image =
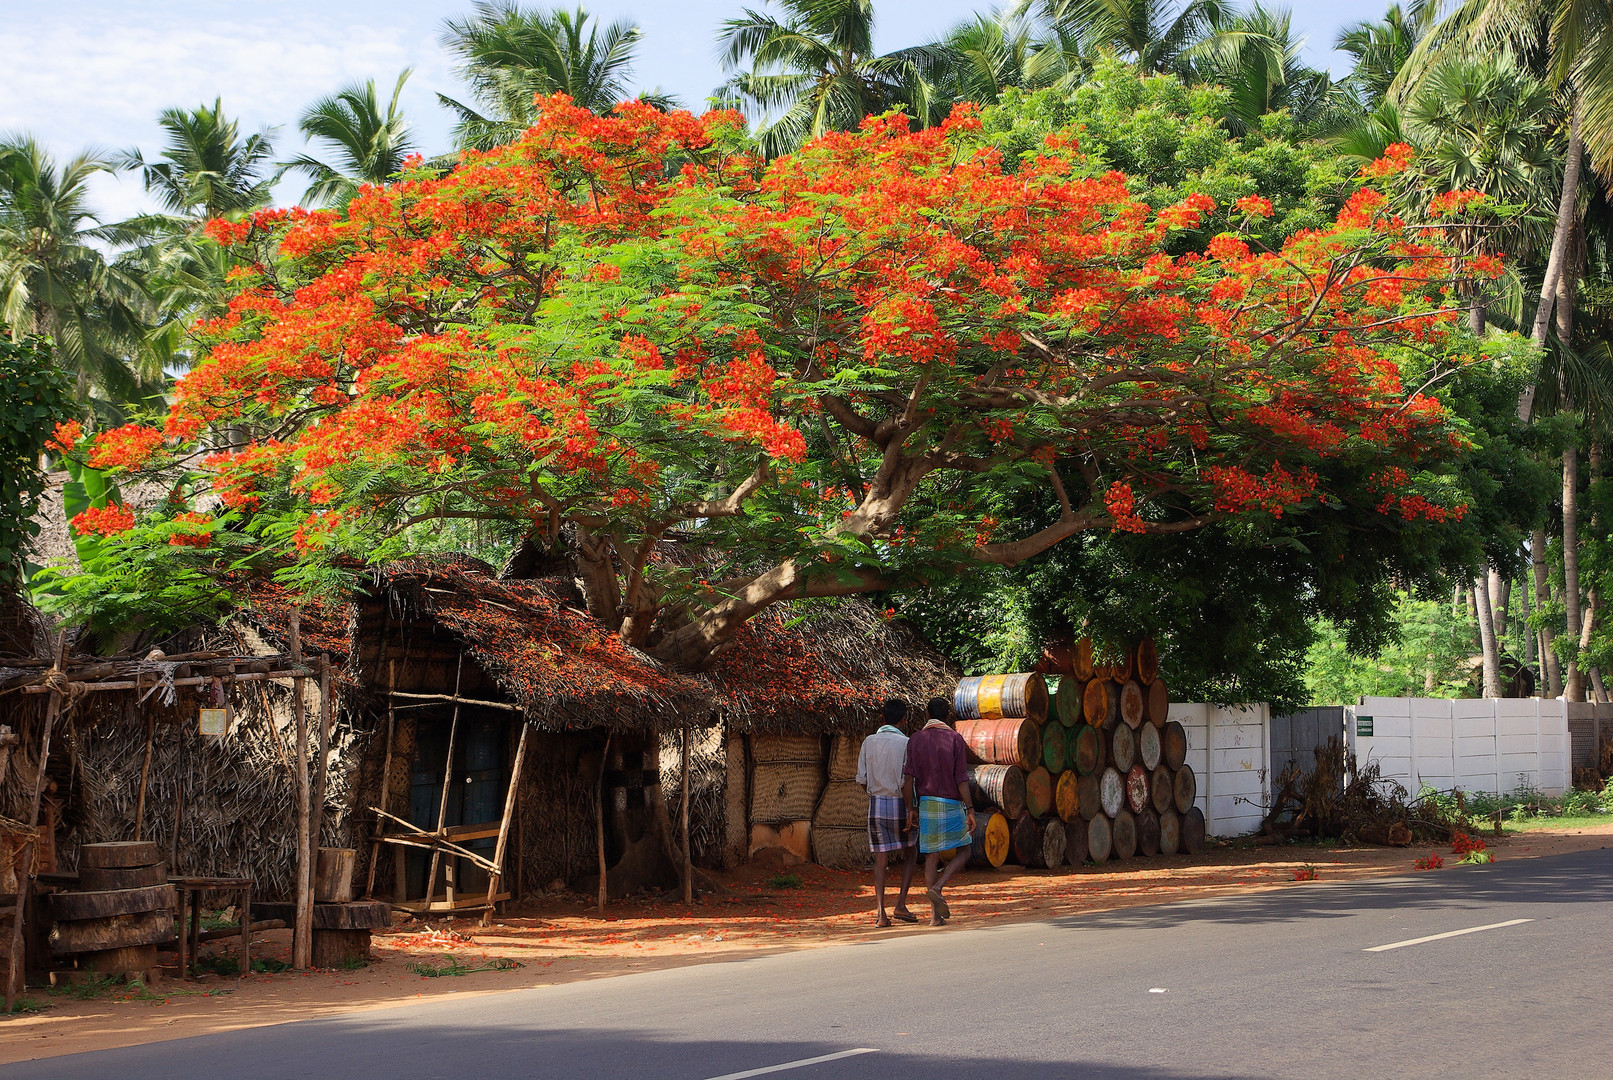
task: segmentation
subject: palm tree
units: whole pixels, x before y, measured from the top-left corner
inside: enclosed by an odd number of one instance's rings
[[[1414,0],[1409,9],[1404,9],[1398,4],[1390,4],[1381,22],[1362,21],[1342,28],[1335,42],[1335,48],[1354,57],[1353,71],[1342,83],[1366,106],[1374,106],[1383,100],[1416,47],[1436,10],[1436,5],[1426,0]]]
[[[1224,9],[1207,18],[1204,37],[1180,51],[1177,64],[1188,69],[1193,80],[1221,84],[1231,93],[1225,120],[1232,131],[1239,134],[1256,125],[1263,115],[1285,109],[1303,126],[1313,126],[1332,110],[1338,96],[1329,74],[1306,66],[1300,59],[1305,39],[1294,37],[1289,11],[1268,9],[1257,3],[1245,12],[1230,14]]]
[[[935,114],[935,87],[949,57],[944,45],[925,45],[877,56],[873,50],[874,10],[872,0],[777,0],[781,16],[750,9],[724,24],[718,36],[723,63],[733,76],[720,93],[749,105],[762,114],[756,136],[768,156],[789,152],[826,131],[853,129],[865,116],[904,106],[923,120]]]
[[[89,203],[87,185],[94,175],[113,170],[108,159],[87,152],[59,166],[35,138],[25,135],[0,136],[0,322],[8,325],[15,339],[32,333],[52,337],[59,364],[76,378],[79,397],[90,409],[118,416],[122,407],[148,397],[161,380],[160,366],[143,346],[144,314],[148,301],[138,278],[107,259],[104,248],[113,240],[111,231],[100,225]]]
[[[159,124],[168,138],[158,161],[147,161],[137,148],[123,153],[115,164],[140,172],[147,191],[170,213],[184,215],[198,226],[213,218],[235,214],[268,205],[273,178],[267,171],[272,158],[272,132],[263,131],[241,140],[238,123],[224,115],[220,98],[211,107],[203,105],[190,109],[167,109],[159,116]]]
[[[534,122],[534,96],[564,93],[577,105],[602,114],[636,95],[629,90],[629,78],[642,33],[636,24],[623,19],[603,26],[581,6],[574,10],[526,9],[511,0],[481,0],[469,18],[447,20],[439,42],[460,61],[458,72],[469,85],[478,108],[440,94],[439,100],[460,117],[455,129],[456,142],[463,148],[486,149],[512,141]],[[670,102],[663,94],[641,95],[659,105]]]
[[[380,107],[374,79],[350,85],[313,103],[302,115],[298,128],[311,140],[324,143],[336,156],[338,164],[332,165],[305,154],[284,165],[285,170],[306,173],[312,181],[302,198],[307,204],[323,206],[346,206],[364,184],[384,184],[400,171],[405,158],[414,147],[414,138],[399,106],[401,92],[412,71],[406,68],[398,77],[384,113]]]
[[[946,52],[936,80],[935,95],[940,103],[967,101],[982,105],[997,103],[1006,89],[1033,90],[1067,81],[1071,74],[1064,42],[1055,33],[1047,38],[1040,37],[1031,19],[1021,10],[1009,8],[995,15],[978,14],[953,28],[937,46]]]
[[[1190,0],[1179,7],[1170,0],[1022,0],[1022,9],[1035,11],[1048,26],[1062,30],[1073,41],[1077,41],[1087,57],[1106,51],[1133,62],[1143,74],[1182,73],[1189,55],[1233,19],[1236,10],[1222,0]]]

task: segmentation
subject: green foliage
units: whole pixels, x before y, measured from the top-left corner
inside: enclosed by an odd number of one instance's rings
[[[39,459],[55,425],[73,415],[71,383],[54,365],[49,341],[38,338],[11,339],[0,327],[0,586],[8,586],[16,580],[26,541],[40,531],[33,517],[46,482]]]
[[[767,883],[770,888],[777,889],[793,889],[800,888],[803,883],[799,874],[779,872],[769,878]]]
[[[1310,704],[1354,704],[1360,696],[1467,697],[1474,693],[1469,662],[1478,630],[1465,608],[1453,614],[1450,603],[1401,597],[1393,612],[1398,638],[1373,655],[1363,656],[1349,650],[1345,632],[1329,619],[1317,620],[1316,638],[1306,652],[1305,686]]]

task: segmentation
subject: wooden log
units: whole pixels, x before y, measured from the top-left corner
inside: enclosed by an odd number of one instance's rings
[[[1078,775],[1077,788],[1079,815],[1083,818],[1090,819],[1101,814],[1101,774],[1096,772],[1084,775]]]
[[[1180,827],[1180,846],[1182,851],[1190,855],[1196,855],[1203,851],[1206,843],[1206,822],[1202,811],[1195,806],[1182,815]]]
[[[317,930],[387,929],[391,926],[392,905],[379,901],[356,901],[343,904],[315,904],[311,913],[311,928]],[[260,902],[253,902],[251,913],[253,920],[288,920],[295,917],[295,905],[283,902]]]
[[[1170,701],[1168,688],[1163,680],[1156,678],[1149,684],[1145,698],[1144,716],[1147,721],[1157,727],[1163,727],[1168,721],[1168,714]]]
[[[1149,773],[1139,762],[1128,773],[1126,779],[1126,801],[1128,807],[1134,815],[1141,813],[1150,806],[1149,787]]]
[[[1162,828],[1159,815],[1150,808],[1146,808],[1135,815],[1137,849],[1142,855],[1153,856],[1160,853]]]
[[[1174,807],[1174,773],[1162,764],[1152,771],[1150,779],[1150,788],[1151,804],[1154,810],[1161,815]]]
[[[1090,681],[1094,676],[1094,649],[1090,638],[1082,638],[1075,644],[1072,656],[1072,673],[1079,680],[1083,682]]]
[[[1083,716],[1087,724],[1098,729],[1109,726],[1114,717],[1118,699],[1117,690],[1111,682],[1105,679],[1094,678],[1086,683],[1083,696]]]
[[[1173,770],[1182,768],[1187,750],[1187,740],[1184,727],[1178,722],[1170,721],[1165,724],[1162,730],[1162,753],[1164,764]]]
[[[1144,696],[1141,686],[1134,679],[1121,684],[1118,709],[1121,721],[1127,726],[1135,730],[1142,724],[1144,711]]]
[[[1027,718],[993,718],[959,721],[954,726],[967,745],[971,762],[985,764],[1016,765],[1026,769],[1034,768],[1041,758],[1041,734],[1036,724]]]
[[[1079,816],[1065,823],[1066,839],[1066,862],[1072,866],[1079,866],[1089,861],[1091,857],[1088,845],[1088,822]]]
[[[134,868],[82,868],[78,875],[78,887],[85,892],[100,892],[147,888],[167,884],[168,870],[166,862],[149,866]]]
[[[79,868],[135,868],[153,865],[161,860],[156,842],[150,841],[127,841],[81,845],[79,851]]]
[[[1137,832],[1135,818],[1127,809],[1121,809],[1114,817],[1111,823],[1114,853],[1118,859],[1125,860],[1135,856],[1137,849]]]
[[[1027,812],[1013,823],[1011,834],[1011,860],[1020,865],[1032,866],[1038,854],[1041,838],[1041,828],[1032,815]]]
[[[1137,729],[1136,736],[1137,754],[1139,762],[1150,772],[1159,767],[1162,754],[1162,746],[1159,729],[1150,724],[1144,724]]]
[[[77,970],[107,975],[137,976],[143,979],[158,966],[158,948],[155,943],[79,954],[75,961]]]
[[[1108,763],[1121,773],[1128,773],[1135,763],[1135,735],[1132,729],[1122,724],[1116,726],[1109,735],[1108,744],[1109,748]]]
[[[1054,785],[1052,776],[1045,767],[1039,766],[1026,774],[1025,781],[1026,810],[1035,818],[1046,817],[1054,808]]]
[[[1158,654],[1156,646],[1152,639],[1146,638],[1138,643],[1134,653],[1135,672],[1138,680],[1146,685],[1154,682],[1158,674]]]
[[[1092,774],[1100,768],[1105,762],[1104,740],[1098,729],[1084,724],[1072,730],[1071,749],[1071,763],[1076,772],[1083,776]]]
[[[327,847],[319,847],[315,868],[314,903],[342,903],[354,900],[353,875],[356,865],[356,849]]]
[[[999,868],[1006,861],[1011,849],[1011,829],[1008,818],[1002,813],[994,811],[976,813],[976,827],[972,834],[972,845],[969,866],[979,868]]]
[[[1100,785],[1100,797],[1102,812],[1111,818],[1118,814],[1124,805],[1125,793],[1124,777],[1116,768],[1108,767],[1102,775]]]
[[[371,954],[371,931],[367,929],[347,929],[343,930],[315,929],[312,940],[312,963],[315,968],[326,969],[339,968],[358,961],[367,961]]]
[[[1108,860],[1113,853],[1113,841],[1111,819],[1104,814],[1100,813],[1088,821],[1088,848],[1089,858],[1095,862],[1100,863]]]
[[[967,677],[960,680],[954,694],[954,709],[960,719],[1028,718],[1039,724],[1046,720],[1049,700],[1045,678],[1036,672]]]
[[[1001,810],[1008,820],[1016,820],[1026,810],[1026,781],[1024,772],[1018,766],[989,764],[973,766],[970,770],[970,787],[974,804],[978,809],[995,808]]]
[[[1172,806],[1158,813],[1160,836],[1159,842],[1160,852],[1165,855],[1176,855],[1180,849],[1181,839],[1181,817]]]
[[[1064,821],[1050,818],[1047,822],[1037,822],[1040,833],[1040,842],[1036,851],[1034,865],[1039,868],[1054,869],[1064,865],[1066,850],[1066,831]]]
[[[1083,703],[1085,687],[1085,681],[1071,675],[1061,677],[1053,699],[1052,712],[1057,721],[1067,727],[1074,728],[1083,723]]]
[[[75,921],[106,918],[172,908],[175,900],[174,889],[165,884],[132,889],[108,891],[64,892],[51,894],[43,898],[47,909],[54,919],[60,921]]]
[[[1069,822],[1079,816],[1080,800],[1078,775],[1072,770],[1066,770],[1059,775],[1055,785],[1055,795],[1054,800],[1056,813],[1062,821]]]
[[[174,934],[174,920],[172,911],[164,909],[97,919],[57,922],[49,934],[50,949],[59,956],[161,943]]]
[[[1056,776],[1069,768],[1069,760],[1068,729],[1061,724],[1055,722],[1044,725],[1040,731],[1042,747],[1041,762],[1052,775]]]
[[[1196,797],[1196,778],[1191,767],[1184,764],[1180,769],[1176,770],[1174,778],[1174,799],[1175,807],[1179,813],[1187,814],[1194,804]]]

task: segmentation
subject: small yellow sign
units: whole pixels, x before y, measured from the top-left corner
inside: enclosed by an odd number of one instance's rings
[[[220,708],[205,708],[200,710],[199,733],[206,737],[222,737],[227,732],[228,718],[228,713],[226,709]]]

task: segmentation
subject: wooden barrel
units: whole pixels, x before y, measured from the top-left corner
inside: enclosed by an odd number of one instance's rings
[[[1025,774],[1025,809],[1035,818],[1045,817],[1052,811],[1054,804],[1054,784],[1053,777],[1045,767],[1039,766]]]
[[[1008,765],[987,764],[974,766],[970,770],[970,787],[974,805],[979,809],[997,808],[1012,821],[1026,810],[1026,789],[1024,772],[1016,766]]]
[[[1104,770],[1100,782],[1100,801],[1103,813],[1112,818],[1119,812],[1124,804],[1124,777],[1117,769],[1110,767]]]
[[[1108,738],[1109,750],[1108,762],[1122,773],[1129,772],[1135,761],[1135,736],[1133,730],[1123,725],[1117,725]]]
[[[1171,806],[1158,814],[1160,834],[1159,844],[1161,853],[1167,855],[1176,855],[1180,849],[1181,833],[1181,817]]]
[[[1174,778],[1174,799],[1175,807],[1179,813],[1186,814],[1193,807],[1196,797],[1196,778],[1191,767],[1184,764],[1180,769],[1176,770]]]
[[[1148,687],[1145,703],[1145,719],[1157,727],[1163,727],[1168,721],[1169,693],[1163,680],[1156,678]]]
[[[1042,832],[1040,824],[1027,812],[1014,822],[1011,833],[1011,861],[1024,866],[1032,866],[1039,853]]]
[[[1002,813],[991,811],[983,811],[976,814],[976,827],[972,834],[972,845],[969,866],[980,868],[988,867],[995,868],[1002,866],[1006,860],[1011,846],[1011,831],[1008,818]]]
[[[1180,826],[1180,851],[1190,855],[1195,855],[1203,851],[1206,841],[1206,827],[1203,813],[1198,807],[1194,807],[1182,815]]]
[[[1159,816],[1150,808],[1136,814],[1136,838],[1138,851],[1144,856],[1153,856],[1160,853],[1162,829]]]
[[[1184,728],[1179,722],[1171,721],[1162,726],[1162,753],[1164,763],[1173,770],[1181,768],[1184,763],[1187,750],[1187,741]]]
[[[1066,862],[1072,866],[1079,866],[1088,861],[1091,857],[1088,845],[1088,822],[1083,818],[1077,817],[1065,823],[1066,835]]]
[[[1110,818],[1101,813],[1088,821],[1088,855],[1093,861],[1101,863],[1110,858],[1113,852],[1113,838]]]
[[[1064,822],[1057,819],[1037,823],[1040,832],[1039,843],[1032,865],[1041,868],[1054,869],[1064,865],[1066,849],[1066,831]]]
[[[956,722],[955,728],[964,739],[972,761],[988,764],[1018,765],[1027,768],[1035,767],[1041,756],[1041,738],[1037,723],[1027,718],[989,718]]]
[[[1042,746],[1041,763],[1055,776],[1069,768],[1069,730],[1059,723],[1051,722],[1044,725],[1040,731]]]
[[[1054,800],[1056,813],[1062,821],[1068,822],[1079,816],[1080,803],[1078,775],[1072,770],[1067,770],[1059,774],[1055,784],[1055,795]]]
[[[1143,723],[1144,703],[1143,689],[1134,679],[1121,684],[1118,707],[1120,719],[1127,726],[1135,730]]]
[[[1052,715],[1059,723],[1072,728],[1083,723],[1083,703],[1086,681],[1072,675],[1061,677],[1052,705]]]
[[[1074,674],[1074,646],[1072,642],[1063,641],[1044,644],[1042,651],[1041,668],[1048,673],[1065,676]]]
[[[1149,774],[1139,762],[1128,773],[1126,779],[1126,802],[1133,814],[1140,814],[1150,806]]]
[[[1133,679],[1134,673],[1134,651],[1128,648],[1124,654],[1113,663],[1110,668],[1112,680],[1118,683],[1124,683]]]
[[[1145,684],[1151,684],[1158,676],[1158,655],[1156,646],[1152,639],[1145,638],[1138,643],[1134,653],[1135,673],[1138,680]]]
[[[1159,766],[1162,753],[1162,746],[1158,729],[1150,724],[1143,724],[1136,731],[1137,756],[1140,763],[1151,772]]]
[[[1077,787],[1079,811],[1080,816],[1089,820],[1102,814],[1101,787],[1101,773],[1094,772],[1086,775],[1078,775]]]
[[[1040,723],[1047,719],[1048,695],[1045,681],[1039,672],[968,677],[960,680],[954,694],[954,707],[960,719],[1028,718]]]
[[[1170,769],[1162,764],[1152,771],[1150,783],[1151,804],[1156,812],[1162,815],[1174,807],[1174,776]]]
[[[1074,770],[1081,776],[1091,775],[1105,763],[1104,739],[1098,730],[1084,724],[1072,731],[1071,759]]]
[[[1114,817],[1111,825],[1114,855],[1123,860],[1132,858],[1137,852],[1137,832],[1135,818],[1128,810],[1122,809]]]
[[[1114,715],[1118,696],[1116,687],[1106,679],[1095,678],[1087,682],[1083,695],[1083,716],[1087,724],[1100,728],[1108,726]]]
[[[1075,644],[1072,656],[1072,673],[1083,682],[1091,680],[1094,676],[1093,654],[1094,650],[1090,638],[1083,638]]]

